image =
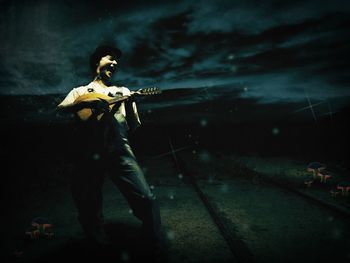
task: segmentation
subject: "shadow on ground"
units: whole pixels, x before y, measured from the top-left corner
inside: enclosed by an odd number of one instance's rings
[[[48,240],[27,241],[25,245],[35,251],[36,254],[30,256],[30,259],[24,255],[13,255],[11,261],[16,262],[63,262],[67,260],[85,261],[110,260],[114,262],[153,262],[166,261],[165,257],[157,252],[141,235],[138,227],[120,223],[110,223],[105,225],[105,229],[110,241],[109,245],[102,246],[93,244],[84,238],[80,238],[76,237],[63,241],[53,249],[51,249],[42,253],[39,249],[45,241],[52,242]]]

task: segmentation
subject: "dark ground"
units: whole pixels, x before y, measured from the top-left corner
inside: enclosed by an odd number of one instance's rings
[[[349,211],[349,198],[332,198],[329,193],[330,188],[340,180],[349,180],[349,130],[347,126],[348,110],[344,109],[333,116],[320,118],[316,121],[304,119],[263,118],[263,114],[277,109],[260,108],[261,118],[245,118],[242,111],[238,114],[226,112],[228,103],[215,107],[214,101],[185,106],[149,110],[156,101],[147,101],[141,110],[144,126],[130,137],[148,181],[152,185],[160,203],[165,238],[164,258],[169,262],[239,262],[191,183],[193,177],[224,225],[228,236],[234,236],[255,262],[322,262],[326,259],[336,262],[346,262],[350,260],[349,247],[350,234],[349,217],[340,216],[332,211],[318,206],[290,192],[264,182],[263,177],[268,176]],[[2,255],[15,261],[60,261],[73,258],[84,259],[95,257],[113,257],[115,261],[128,262],[140,262],[149,256],[138,230],[140,223],[130,214],[127,204],[117,190],[106,180],[104,200],[106,227],[113,243],[113,249],[95,251],[84,243],[69,192],[69,178],[74,168],[73,158],[76,153],[72,131],[73,124],[69,118],[47,114],[52,97],[35,97],[27,104],[17,98],[2,98],[3,103],[1,136],[2,181]],[[24,232],[32,218],[37,216],[46,216],[54,223],[55,238],[50,240],[25,241]],[[329,183],[306,189],[302,182],[307,176],[305,168],[310,161],[324,162],[335,175]],[[170,99],[173,95],[166,93],[163,98]],[[244,103],[236,101],[237,105],[244,109]],[[182,91],[179,96],[193,96]],[[171,152],[171,146],[175,150],[177,160]],[[41,109],[40,113],[33,109]]]

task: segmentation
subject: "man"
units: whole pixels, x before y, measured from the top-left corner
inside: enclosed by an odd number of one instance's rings
[[[78,211],[78,219],[89,240],[102,244],[106,242],[103,226],[102,203],[102,188],[104,173],[108,172],[112,181],[126,198],[135,216],[142,220],[145,236],[155,243],[159,242],[160,234],[160,214],[155,198],[150,189],[131,149],[127,136],[128,130],[132,130],[139,126],[140,122],[135,102],[130,99],[117,105],[117,112],[105,121],[100,121],[95,120],[77,123],[78,131],[75,146],[81,150],[76,158],[78,171],[74,174],[72,185],[72,195]],[[85,86],[74,88],[58,106],[59,109],[75,112],[85,108],[89,108],[98,113],[105,113],[108,117],[109,106],[105,100],[83,101],[77,103],[77,97],[91,93],[103,94],[110,97],[130,95],[130,90],[125,87],[120,87],[109,85],[112,76],[115,71],[118,61],[122,54],[118,48],[103,45],[98,47],[90,57],[90,66],[94,76],[93,81]]]

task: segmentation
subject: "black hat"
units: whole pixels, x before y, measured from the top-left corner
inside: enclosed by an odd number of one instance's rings
[[[101,45],[97,47],[94,52],[90,57],[90,67],[93,72],[95,71],[97,67],[97,63],[99,63],[100,59],[105,56],[108,55],[114,56],[112,57],[116,59],[121,58],[122,54],[121,50],[115,47],[107,45]]]

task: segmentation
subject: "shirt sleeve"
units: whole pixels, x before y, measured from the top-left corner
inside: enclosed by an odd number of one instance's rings
[[[74,89],[70,91],[63,101],[57,106],[59,107],[63,107],[74,103],[74,102],[79,96],[79,95],[76,89],[74,87]]]

